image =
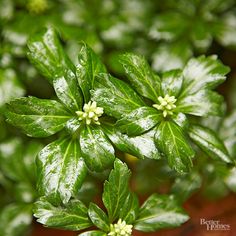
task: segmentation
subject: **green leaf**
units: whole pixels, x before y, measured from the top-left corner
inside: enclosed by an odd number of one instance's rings
[[[135,229],[146,232],[153,232],[164,228],[168,228],[180,226],[182,223],[186,222],[189,218],[187,214],[184,211],[177,203],[173,197],[174,196],[161,195],[153,194],[145,201],[140,210],[138,219],[136,221],[134,227]]]
[[[186,113],[199,116],[216,115],[221,115],[222,113],[221,103],[224,98],[216,93],[210,90],[213,89],[218,85],[225,81],[226,77],[225,75],[229,72],[229,67],[225,66],[214,56],[205,57],[204,55],[200,57],[196,58],[189,61],[184,69],[183,73],[184,77],[183,85],[183,89],[177,102],[177,110]]]
[[[184,97],[185,95],[194,94],[200,90],[205,89],[213,89],[217,86],[225,81],[226,77],[225,75],[230,71],[229,67],[225,66],[219,61],[215,55],[211,56],[207,56],[209,57],[202,56],[189,60],[183,71],[184,80],[183,83],[183,90],[180,97]]]
[[[192,173],[181,176],[175,179],[174,183],[171,189],[171,193],[174,194],[180,203],[184,203],[190,196],[200,188],[202,183],[202,179],[200,175],[196,172],[192,172]]]
[[[108,125],[104,126],[103,124],[103,129],[107,136],[118,149],[123,152],[130,153],[130,154],[140,158],[143,159],[143,158],[160,159],[160,155],[159,152],[156,147],[154,141],[154,130],[149,131],[139,136],[133,137],[131,137],[127,136],[129,135],[123,134],[113,126]]]
[[[137,197],[134,193],[130,193],[125,202],[124,203],[124,204],[120,211],[119,218],[125,221],[127,225],[128,224],[133,224],[133,223],[136,219],[138,215],[139,211],[139,202]]]
[[[159,149],[167,156],[170,167],[181,173],[183,172],[187,172],[192,166],[192,162],[191,160],[194,155],[194,152],[190,145],[187,141],[185,136],[182,130],[178,125],[173,122],[169,121],[163,121],[158,127],[156,131],[155,138],[156,144]]]
[[[197,58],[192,59],[188,62],[183,71],[184,78],[183,83],[183,89],[176,103],[178,111],[195,115],[199,116],[216,115],[222,115],[222,109],[221,104],[223,100],[223,97],[214,92],[210,91],[220,84],[225,81],[226,77],[225,75],[229,72],[229,67],[225,66],[218,60],[216,56],[210,56],[208,57],[202,56]]]
[[[99,58],[94,52],[88,45],[84,44],[82,47],[80,52],[78,56],[78,60],[79,62],[76,68],[76,72],[78,80],[79,85],[82,91],[84,96],[85,102],[86,103],[90,101],[90,93],[89,91],[94,88],[94,84],[95,76],[99,73],[103,73],[107,72],[105,67],[102,63]]]
[[[149,107],[140,107],[127,114],[124,114],[121,119],[117,121],[116,126],[122,133],[125,133],[131,136],[136,136],[141,134],[149,130],[162,120],[163,116],[160,112],[159,114],[156,109]]]
[[[5,114],[9,123],[17,127],[22,129],[28,136],[37,137],[46,137],[56,133],[62,129],[67,121],[72,117],[59,102],[52,100],[43,99],[39,99],[34,97],[24,97],[22,98],[16,99],[10,102],[7,106],[8,110]]]
[[[124,206],[126,200],[130,193],[129,192],[128,183],[130,175],[130,171],[127,166],[127,165],[123,163],[118,159],[116,159],[114,163],[114,168],[110,173],[108,181],[105,181],[104,185],[104,189],[102,197],[103,202],[108,212],[109,219],[110,223],[119,218],[120,213],[120,209]]]
[[[82,127],[83,123],[84,122],[79,120],[77,114],[76,116],[70,119],[66,122],[65,128],[68,133],[73,136],[74,135],[76,134],[76,130],[77,132],[79,128]]]
[[[214,159],[218,159],[223,160],[223,161],[228,163],[232,162],[231,157],[230,157],[226,148],[224,145],[223,141],[219,138],[215,132],[205,127],[198,125],[191,125],[188,132],[190,137],[193,141],[196,144],[205,152],[211,157]]]
[[[62,206],[55,206],[49,202],[47,200],[44,196],[40,200],[35,203],[34,212],[34,216],[39,219],[37,219],[38,222],[44,225],[49,227],[69,230],[76,231],[88,228],[88,227],[92,226],[92,224],[88,217],[88,213],[87,215],[88,210],[87,208],[81,201],[77,200],[72,200],[66,204]]]
[[[69,138],[63,138],[47,145],[39,154],[37,159],[38,175],[38,188],[40,193],[49,197],[54,202],[58,203],[62,200],[63,204],[64,203],[68,202],[73,195],[77,194],[77,193],[83,182],[86,175],[87,170],[83,159],[82,159],[78,140]]]
[[[8,102],[13,98],[19,97],[24,95],[25,91],[18,79],[15,73],[12,69],[5,69],[7,70],[0,69],[0,107],[1,107],[6,103]]]
[[[101,127],[95,125],[93,126],[88,126],[88,125],[81,131],[80,138],[80,143],[82,155],[86,164],[90,170],[95,171],[102,171],[107,168],[111,166],[115,158],[114,153],[114,149],[113,147],[103,132],[101,128]]]
[[[78,235],[81,236],[107,236],[107,234],[101,231],[93,230],[94,231],[90,231],[84,232]]]
[[[67,69],[74,71],[74,67],[72,63],[64,52],[60,42],[58,38],[57,34],[53,28],[48,28],[42,32],[31,37],[28,42],[28,47],[29,49],[28,56],[31,61],[43,76],[44,76],[52,83],[53,79],[64,75],[64,70]]]
[[[64,75],[53,80],[53,85],[58,98],[72,113],[79,110],[82,110],[83,98],[79,88],[75,74],[72,71],[68,70],[69,71],[65,71]]]
[[[182,113],[174,113],[172,117],[171,117],[174,122],[184,130],[188,130],[187,129],[189,126],[189,121],[186,115]]]
[[[162,84],[161,82],[162,89],[162,93],[164,97],[167,94],[171,96],[173,96],[178,97],[178,96],[180,92],[182,87],[183,79],[182,71],[180,70],[173,70],[163,73],[162,78]]]
[[[177,99],[176,106],[178,107],[174,110],[177,112],[181,112],[197,116],[205,116],[205,117],[210,115],[217,116],[221,116],[224,114],[224,110],[222,104],[223,100],[224,100],[223,96],[219,95],[215,92],[204,89],[194,93],[196,94],[189,95],[185,97]]]
[[[142,100],[130,86],[126,83],[111,76],[107,74],[100,74],[97,78],[95,82],[95,90],[91,91],[92,99],[97,102],[99,106],[104,108],[106,114],[112,116],[116,117],[118,119],[122,117],[122,115],[130,112],[135,109],[146,105]]]
[[[121,55],[120,60],[125,70],[127,76],[129,80],[133,87],[137,90],[139,94],[152,100],[153,101],[158,102],[158,96],[160,96],[161,92],[161,82],[159,77],[155,74],[154,73],[148,64],[144,57],[129,53],[128,53]]]
[[[11,236],[21,236],[26,234],[26,232],[32,221],[32,213],[31,206],[27,206],[22,204],[13,203],[11,204],[6,206],[1,210],[0,217],[0,235]]]
[[[106,232],[109,232],[110,228],[110,226],[109,221],[107,216],[102,209],[97,206],[96,204],[92,203],[90,203],[88,213],[89,216],[94,225]]]

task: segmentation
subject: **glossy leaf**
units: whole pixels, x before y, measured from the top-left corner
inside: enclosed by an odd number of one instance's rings
[[[183,79],[182,71],[180,70],[173,70],[163,73],[162,78],[162,84],[161,82],[162,89],[162,93],[164,97],[167,94],[171,96],[173,96],[178,97],[178,96],[180,92],[182,87]]]
[[[183,85],[184,90],[182,91],[181,96],[182,97],[185,95],[191,94],[195,94],[197,92],[202,89],[213,89],[217,86],[225,81],[226,77],[225,75],[230,71],[229,67],[225,66],[219,61],[215,55],[211,56],[207,56],[209,57],[202,56],[189,60],[183,71],[184,78]]]
[[[89,91],[94,88],[94,84],[95,76],[99,74],[97,73],[102,73],[106,72],[106,69],[98,57],[94,52],[88,45],[84,44],[82,47],[80,52],[78,56],[78,60],[79,62],[76,68],[78,81],[79,85],[80,86],[84,96],[85,102],[86,103],[90,101],[90,93]]]
[[[189,121],[186,115],[182,113],[175,113],[174,115],[173,113],[172,119],[174,122],[184,130],[187,130],[189,126]]]
[[[103,124],[103,129],[108,137],[112,142],[120,151],[132,154],[133,155],[142,159],[144,158],[159,159],[160,157],[159,151],[157,149],[154,142],[154,135],[155,131],[153,130],[147,132],[139,136],[134,137],[130,137],[127,135],[122,133],[114,127],[112,126],[104,126]]]
[[[54,78],[53,84],[56,94],[59,99],[72,113],[79,110],[82,110],[83,98],[79,88],[75,74],[72,71],[68,70],[69,71],[65,71],[64,75],[55,79]]]
[[[60,42],[58,38],[57,34],[53,28],[48,28],[41,33],[33,36],[29,39],[28,44],[29,51],[28,56],[30,60],[40,72],[44,76],[52,83],[53,79],[60,77],[64,75],[64,71],[68,69],[74,71],[74,67],[70,60],[64,52]]]
[[[158,127],[156,131],[155,138],[156,144],[159,149],[167,156],[170,167],[181,173],[186,172],[192,167],[192,163],[191,159],[192,159],[194,155],[194,151],[190,145],[187,141],[182,129],[176,124],[174,122],[168,121],[163,121]]]
[[[34,212],[34,216],[39,219],[37,219],[38,222],[46,226],[54,228],[57,228],[69,230],[76,231],[88,228],[88,227],[92,226],[92,224],[88,217],[87,213],[88,209],[86,207],[81,201],[77,200],[72,200],[65,205],[59,207],[54,205],[47,201],[48,200],[44,197],[43,197],[35,203]]]
[[[180,226],[182,223],[186,222],[189,218],[187,214],[184,211],[177,203],[173,197],[174,196],[161,195],[153,194],[145,201],[140,210],[138,219],[136,221],[134,227],[135,229],[146,232],[151,232],[165,228],[168,228]]]
[[[218,85],[225,81],[226,77],[225,75],[229,72],[229,67],[225,66],[218,60],[216,56],[211,56],[207,57],[203,56],[197,58],[192,59],[188,62],[183,71],[184,78],[183,83],[183,89],[177,102],[177,110],[186,113],[199,116],[216,115],[222,115],[223,111],[222,110],[221,104],[224,98],[210,90],[213,89]]]
[[[39,153],[37,162],[38,172],[38,188],[40,193],[49,197],[53,202],[60,203],[60,201],[67,203],[72,196],[76,195],[83,182],[86,175],[87,170],[83,159],[82,159],[78,140],[74,139],[66,138],[62,138],[48,145]]]
[[[89,216],[94,225],[106,232],[109,232],[110,226],[109,221],[107,216],[102,209],[97,206],[96,204],[92,203],[90,203],[88,213]]]
[[[121,209],[119,216],[119,218],[125,221],[127,225],[128,224],[133,224],[133,223],[136,219],[138,217],[139,209],[139,201],[137,197],[134,193],[130,193],[125,202],[124,203],[123,207]]]
[[[91,127],[87,125],[81,132],[80,137],[80,139],[81,153],[88,168],[93,171],[102,171],[107,168],[111,166],[115,158],[114,153],[114,149],[113,147],[105,135],[100,127],[95,125]]]
[[[130,175],[130,171],[127,166],[127,165],[121,162],[121,161],[117,159],[114,163],[114,168],[110,173],[108,181],[105,181],[104,186],[104,191],[102,197],[103,202],[108,212],[109,219],[110,223],[117,219],[121,213],[120,214],[120,210],[124,205],[126,200],[129,196],[129,192],[128,183]]]
[[[121,119],[117,121],[116,126],[122,133],[125,133],[131,136],[136,136],[141,134],[149,130],[162,120],[163,116],[160,112],[159,114],[156,109],[149,107],[141,107],[127,114],[124,114],[122,118]]]
[[[28,136],[37,137],[46,137],[56,133],[62,129],[65,125],[66,121],[70,119],[72,115],[68,113],[65,109],[59,102],[52,100],[43,99],[39,99],[34,97],[25,97],[16,99],[9,103],[7,106],[8,109],[6,113],[7,121],[11,124],[17,127],[22,129]]]
[[[5,69],[7,70],[0,69],[0,107],[1,107],[6,103],[10,101],[11,99],[22,96],[24,95],[25,91],[23,87],[19,81],[15,72],[11,69]]]
[[[106,114],[115,117],[119,119],[123,115],[128,113],[135,109],[145,105],[145,104],[142,100],[130,86],[124,82],[113,77],[107,74],[100,74],[95,83],[95,90],[91,92],[92,96],[92,100],[96,101],[100,107],[103,107]]]
[[[205,127],[198,125],[191,125],[189,129],[189,135],[192,140],[196,144],[205,152],[211,157],[214,159],[219,159],[229,163],[232,161],[225,146],[224,145],[223,141],[219,138],[215,132]]]
[[[83,123],[84,122],[79,120],[77,114],[76,116],[70,119],[66,122],[65,128],[68,133],[73,136],[74,135],[76,135],[76,130],[77,132],[79,128],[82,127]]]
[[[133,87],[137,90],[139,94],[152,100],[153,101],[158,102],[158,96],[160,96],[161,92],[161,82],[159,77],[153,72],[148,64],[144,58],[144,57],[139,56],[131,53],[126,53],[126,54],[121,55],[120,60],[125,70],[127,76],[129,80]]]
[[[189,95],[185,97],[177,99],[176,106],[178,107],[174,110],[177,112],[181,112],[197,116],[205,116],[205,117],[210,115],[217,116],[222,116],[224,113],[223,106],[222,108],[223,97],[215,92],[204,89],[194,93],[196,94]]]
[[[6,206],[1,210],[0,217],[0,235],[13,236],[20,236],[25,235],[26,232],[32,221],[32,217],[31,206],[28,206],[21,204],[12,203],[12,204]]]

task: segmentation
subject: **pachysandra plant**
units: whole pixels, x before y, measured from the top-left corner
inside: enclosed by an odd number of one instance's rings
[[[75,67],[63,51],[56,34],[51,28],[41,34],[32,37],[28,43],[29,51],[29,57],[41,73],[52,83],[59,101],[46,99],[41,99],[34,97],[27,97],[19,98],[10,102],[6,114],[8,122],[22,129],[28,136],[35,137],[48,137],[62,130],[66,130],[59,138],[45,147],[39,154],[37,161],[38,171],[39,171],[38,182],[39,189],[42,194],[52,197],[58,201],[68,202],[72,195],[77,192],[83,182],[87,172],[87,167],[92,171],[102,171],[112,166],[115,157],[112,142],[117,143],[117,147],[132,154],[140,156],[147,156],[151,158],[156,158],[156,149],[154,143],[149,135],[131,139],[119,133],[110,135],[111,142],[105,133],[108,124],[103,107],[97,106],[96,101],[91,101],[89,90],[93,88],[96,74],[107,71],[99,59],[87,45],[83,45],[79,57],[79,64]],[[140,142],[146,142],[148,150],[141,150]]]
[[[125,74],[131,85],[122,80],[117,79],[110,75],[98,57],[88,45],[82,43],[78,58],[78,64],[74,65],[64,51],[56,32],[51,27],[41,33],[30,37],[28,44],[28,57],[38,70],[51,84],[55,91],[57,99],[41,99],[30,96],[15,99],[8,103],[5,115],[9,123],[19,128],[30,137],[39,138],[45,138],[54,135],[55,141],[50,143],[40,151],[36,160],[37,172],[37,186],[39,198],[34,207],[34,216],[45,226],[76,231],[88,230],[79,234],[84,236],[94,235],[125,236],[132,235],[133,229],[145,232],[151,232],[164,228],[178,226],[188,220],[188,216],[180,206],[195,189],[200,187],[200,180],[189,188],[181,202],[177,189],[191,182],[193,174],[182,185],[174,184],[170,195],[152,194],[140,208],[136,193],[131,192],[128,186],[130,173],[128,166],[117,158],[117,150],[131,154],[141,159],[167,160],[170,167],[180,173],[189,172],[195,152],[190,139],[208,155],[228,163],[233,162],[223,142],[213,130],[202,126],[198,117],[218,116],[223,114],[222,105],[223,99],[214,89],[226,79],[225,75],[229,72],[229,68],[225,66],[214,56],[193,58],[181,69],[168,71],[159,76],[153,72],[143,57],[129,53],[120,56],[120,63],[124,68]],[[105,176],[113,166],[108,179],[104,184],[102,199],[106,211],[94,203],[90,203],[88,207],[78,198],[79,192],[88,174]],[[97,230],[89,231],[91,226],[95,226]]]
[[[163,195],[153,194],[139,207],[137,195],[130,191],[128,184],[131,173],[126,164],[122,163],[120,160],[116,159],[114,163],[114,168],[110,173],[108,180],[104,184],[104,188],[102,198],[103,203],[107,211],[107,215],[97,204],[90,203],[88,209],[80,200],[71,200],[65,205],[59,207],[54,205],[44,197],[43,197],[35,203],[34,215],[38,220],[41,223],[49,227],[53,227],[63,229],[67,229],[75,231],[87,229],[92,226],[98,227],[98,230],[88,231],[84,232],[78,235],[85,236],[91,235],[100,236],[131,236],[133,229],[145,232],[152,232],[164,228],[176,227],[187,221],[189,217],[180,206],[174,195]]]
[[[129,91],[124,89],[127,84],[107,74],[100,74],[95,82],[95,88],[92,92],[92,99],[102,106],[107,114],[114,117],[118,120],[115,125],[121,132],[133,136],[141,135],[146,132],[154,131],[153,137],[158,150],[167,157],[170,166],[180,172],[187,172],[192,165],[192,159],[195,153],[188,140],[189,138],[210,156],[216,157],[230,164],[231,159],[223,143],[215,132],[192,122],[192,116],[202,117],[223,115],[222,104],[223,100],[222,96],[212,90],[226,79],[225,75],[229,72],[229,68],[225,66],[214,56],[207,57],[203,56],[189,60],[183,70],[173,70],[163,73],[161,77],[153,72],[143,57],[129,53],[121,56],[120,61],[124,67],[127,78],[134,89]],[[123,95],[126,99],[121,109],[117,101],[119,94],[125,91],[127,92]],[[114,86],[121,83],[121,86]]]
[[[40,153],[37,161],[39,170],[38,184],[40,187],[40,191],[46,195],[51,195],[59,200],[66,202],[70,199],[72,193],[76,192],[81,185],[86,175],[87,170],[86,164],[91,171],[101,171],[111,166],[114,160],[114,150],[111,144],[105,135],[100,124],[101,117],[103,113],[103,109],[96,106],[96,102],[91,102],[89,92],[93,85],[94,76],[98,72],[104,72],[105,68],[100,62],[96,55],[86,46],[84,46],[80,56],[80,63],[77,67],[77,73],[80,78],[78,82],[76,75],[76,69],[64,53],[62,48],[54,31],[50,28],[45,34],[33,37],[28,44],[30,51],[29,56],[38,69],[46,76],[53,85],[59,101],[44,99],[39,99],[34,97],[20,98],[13,101],[8,105],[7,118],[10,123],[21,128],[28,135],[32,137],[48,137],[64,129],[68,131],[57,140],[45,147]]]

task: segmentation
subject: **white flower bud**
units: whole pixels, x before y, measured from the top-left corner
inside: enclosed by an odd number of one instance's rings
[[[94,101],[92,102],[90,101],[86,104],[84,104],[83,109],[83,111],[76,111],[77,116],[78,114],[79,120],[85,120],[85,122],[88,126],[89,125],[92,123],[96,123],[94,124],[100,125],[100,122],[98,121],[100,116],[102,116],[103,112],[103,108],[101,107],[97,107],[97,103]]]
[[[131,225],[127,225],[125,221],[122,221],[120,218],[116,224],[111,224],[110,227],[110,233],[109,231],[108,236],[131,236],[132,231],[132,227],[134,226]]]
[[[157,109],[158,110],[164,111],[163,112],[163,117],[165,117],[169,115],[173,115],[173,109],[177,108],[176,107],[176,105],[174,104],[177,100],[174,96],[170,96],[167,94],[168,95],[164,95],[166,96],[164,97],[159,96],[158,99],[158,100],[160,104],[153,104],[153,107]]]

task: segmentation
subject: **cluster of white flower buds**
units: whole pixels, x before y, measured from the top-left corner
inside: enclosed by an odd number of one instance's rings
[[[168,115],[173,115],[173,114],[172,110],[177,107],[176,106],[174,103],[178,100],[173,96],[169,96],[168,94],[166,95],[164,96],[166,97],[164,97],[159,96],[158,98],[158,102],[159,100],[160,104],[153,104],[153,107],[159,110],[162,110],[163,112],[163,116],[166,117]]]
[[[88,103],[83,106],[83,111],[76,111],[77,116],[78,114],[79,120],[85,120],[86,124],[89,125],[92,123],[94,123],[98,125],[100,125],[100,122],[98,121],[100,116],[102,116],[103,112],[104,112],[102,107],[97,107],[97,103],[94,101],[89,101]]]
[[[126,222],[121,220],[120,218],[116,224],[111,224],[110,227],[110,233],[109,231],[108,236],[131,236],[132,231],[132,227],[134,226],[126,224]]]

